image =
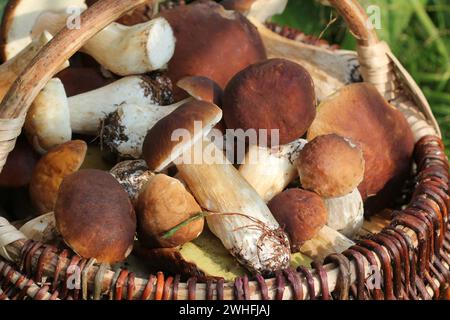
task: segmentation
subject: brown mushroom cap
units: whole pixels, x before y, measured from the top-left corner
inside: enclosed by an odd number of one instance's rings
[[[204,76],[216,82],[220,87],[224,88],[230,79],[239,71],[251,64],[265,59],[266,55],[264,46],[257,30],[244,16],[239,13],[225,10],[221,5],[211,1],[200,1],[184,6],[180,6],[160,13],[161,16],[167,19],[173,29],[177,42],[174,55],[168,65],[168,74],[174,83],[186,76]],[[178,100],[186,96],[180,89],[175,92]]]
[[[197,203],[194,198],[185,188],[181,182],[174,178],[162,174],[158,174],[150,180],[139,196],[137,207],[138,231],[139,240],[145,247],[152,248],[169,248],[178,246],[197,238],[203,230],[204,222],[203,218],[192,222],[178,230],[174,235],[166,239],[162,238],[164,234],[173,228],[201,211],[200,207]]]
[[[111,83],[115,79],[106,79],[102,74],[99,67],[77,67],[73,68],[68,68],[58,73],[55,77],[59,78],[62,82],[64,86],[67,96],[69,97],[97,89],[107,85]]]
[[[268,205],[272,213],[282,228],[284,228],[290,238],[291,248],[292,252],[297,252],[305,242],[315,237],[320,230],[327,222],[327,209],[321,197],[315,193],[299,189],[289,189],[275,196]]]
[[[14,148],[9,154],[6,162],[0,174],[0,187],[13,188],[17,188],[25,186],[29,184],[32,176],[33,171],[39,159],[39,155],[35,153],[33,149],[29,144],[27,140],[19,137]]]
[[[65,242],[78,254],[85,258],[96,258],[98,262],[113,263],[122,261],[131,253],[136,229],[136,217],[130,200],[123,188],[109,173],[98,170],[81,170],[65,178],[61,184],[55,208],[56,225]]]
[[[350,193],[362,182],[364,175],[364,160],[362,150],[356,145],[349,140],[335,134],[331,134],[317,137],[308,143],[300,153],[297,165],[301,183],[303,188],[317,193],[321,196],[325,198],[341,197]]]
[[[278,128],[280,137],[279,143],[283,145],[291,142],[303,136],[314,119],[316,112],[316,101],[313,80],[307,71],[296,63],[282,59],[271,59],[250,66],[240,72],[230,81],[225,90],[223,103],[224,119],[228,128],[245,130],[252,129],[268,129],[268,143],[270,143],[270,130]]]
[[[346,137],[360,146],[363,152],[365,161],[365,173],[363,182],[358,187],[364,200],[371,196],[375,195],[389,183],[394,180],[402,181],[409,174],[414,146],[414,140],[412,132],[405,118],[401,112],[388,104],[373,85],[366,83],[348,85],[319,105],[317,115],[308,132],[308,141],[318,136],[333,133]]]
[[[40,215],[46,213],[53,211],[56,201],[60,185],[65,177],[79,170],[85,158],[87,150],[87,145],[84,141],[78,140],[72,140],[54,148],[41,158],[35,168],[29,187],[30,197],[34,206]]]
[[[185,91],[194,98],[198,100],[209,102],[221,106],[222,102],[223,91],[217,83],[212,80],[205,77],[199,76],[191,76],[183,78],[177,82],[177,86]]]
[[[195,100],[184,104],[167,116],[156,123],[148,132],[144,140],[143,147],[143,158],[151,171],[159,172],[165,168],[182,154],[185,149],[187,149],[196,142],[203,138],[222,118],[222,110],[215,105],[207,102]],[[189,136],[184,136],[179,139],[173,139],[172,135],[177,130],[183,130],[184,133],[189,133]],[[196,123],[200,124],[202,130],[196,130]]]

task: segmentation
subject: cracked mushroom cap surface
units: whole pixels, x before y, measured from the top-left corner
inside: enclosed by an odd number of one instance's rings
[[[64,12],[69,8],[76,8],[85,9],[86,7],[85,0],[57,0],[59,1],[49,0],[32,1],[26,0],[10,0],[6,5],[3,17],[0,35],[2,40],[2,43],[0,51],[3,61],[9,60],[25,48],[32,40],[30,34],[37,20],[42,13],[47,11]]]
[[[202,101],[194,100],[184,104],[167,116],[156,123],[148,132],[144,140],[143,149],[143,158],[151,171],[159,172],[165,168],[198,141],[208,134],[211,130],[222,118],[222,110],[214,104]]]
[[[136,229],[136,217],[130,200],[127,193],[111,174],[105,171],[89,169],[90,170],[81,170],[66,177],[60,187],[54,212],[58,230],[66,243],[70,247],[78,254],[84,258],[95,258],[100,263],[114,263],[123,261],[131,253]]]
[[[240,13],[226,10],[219,4],[212,1],[198,1],[191,4],[174,8],[160,13],[170,24],[177,40],[174,56],[168,63],[168,74],[174,83],[187,76],[204,76],[216,82],[223,89],[230,79],[240,70],[253,63],[266,59],[266,52],[262,41],[256,28]],[[178,88],[175,92],[178,101],[187,96]]]
[[[330,134],[317,137],[308,143],[306,145],[300,153],[297,165],[301,183],[303,188],[317,193],[321,196],[325,198],[341,197],[350,193],[362,182],[364,175],[365,162],[361,148],[354,144],[348,139],[339,136],[335,134]]]
[[[170,248],[178,246],[195,239],[201,234],[204,224],[204,219],[202,218],[192,222],[176,231],[171,237],[164,239],[164,234],[176,226],[202,211],[194,198],[185,188],[181,182],[176,179],[163,174],[158,174],[149,181],[139,196],[137,207],[138,233],[138,237],[141,244],[148,248]]]
[[[279,130],[279,144],[283,145],[291,142],[301,137],[305,134],[315,117],[316,113],[316,99],[313,81],[307,70],[295,63],[284,59],[271,59],[247,67],[234,76],[225,89],[223,103],[224,119],[228,129],[241,129],[245,131],[251,129],[265,129],[269,132],[267,139],[270,146],[271,140],[271,130]]]
[[[316,193],[300,189],[288,189],[274,197],[268,204],[270,210],[280,225],[287,233],[290,239],[291,247],[291,252],[298,252],[303,243],[315,237],[320,230],[327,222],[327,209],[322,198]]]
[[[87,151],[87,145],[84,141],[78,140],[72,140],[52,149],[40,159],[33,172],[29,188],[30,198],[37,211],[41,214],[47,213],[53,211],[56,201],[60,185],[65,177],[79,170],[84,161]]]
[[[403,183],[404,179],[409,175],[414,147],[414,140],[412,132],[403,114],[388,103],[373,85],[366,83],[357,83],[345,87],[320,104],[317,111],[317,115],[308,132],[307,139],[311,140],[318,136],[334,133],[347,138],[360,146],[363,152],[365,163],[364,179],[358,188],[364,201],[378,193],[386,186],[392,182]]]

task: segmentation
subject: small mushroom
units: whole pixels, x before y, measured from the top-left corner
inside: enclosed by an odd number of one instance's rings
[[[85,43],[81,51],[90,55],[104,67],[115,74],[123,76],[138,74],[143,74],[155,70],[165,68],[167,64],[174,54],[175,46],[175,38],[171,27],[166,19],[160,17],[144,23],[128,27],[114,22],[101,31],[91,39]],[[47,30],[53,34],[55,34],[65,27],[70,14],[64,14],[52,12],[44,12],[38,18],[30,31],[32,36],[35,34],[40,34],[43,30]]]
[[[305,242],[315,237],[318,233],[327,223],[327,209],[321,197],[315,193],[299,189],[289,189],[274,197],[269,203],[268,206],[275,218],[279,223],[281,227],[285,229],[290,238],[291,248],[292,252],[298,252]]]
[[[201,208],[197,203],[194,198],[177,179],[161,174],[159,174],[150,179],[139,196],[136,212],[138,223],[138,236],[140,243],[149,248],[170,248],[179,246],[196,238],[201,234],[204,224],[204,219],[202,218],[191,222],[177,230],[174,234],[167,238],[164,238],[165,233],[201,212]]]
[[[409,174],[414,146],[414,138],[411,130],[403,114],[388,103],[373,85],[366,83],[358,83],[344,87],[319,105],[317,115],[308,132],[307,136],[309,141],[318,136],[334,133],[350,139],[362,149],[365,162],[365,168],[364,179],[358,188],[364,201],[373,196],[389,185],[400,185]],[[394,187],[390,195],[393,199],[396,195]],[[398,186],[397,190],[402,189]]]
[[[197,1],[188,5],[180,6],[162,12],[158,15],[166,19],[174,31],[176,46],[174,55],[168,64],[168,75],[174,83],[187,76],[204,76],[214,81],[223,89],[230,79],[239,71],[251,64],[266,59],[265,49],[256,28],[243,16],[239,13],[225,10],[221,5],[211,1]],[[176,101],[183,99],[187,95],[180,89],[175,88]]]
[[[40,214],[48,213],[54,209],[59,188],[64,178],[69,175],[79,170],[85,158],[87,150],[87,145],[84,141],[78,140],[74,140],[62,144],[51,150],[40,159],[33,172],[29,189],[31,200],[39,215]]]
[[[68,176],[64,179],[60,187],[55,208],[55,216],[57,228],[67,245],[84,258],[95,258],[100,263],[114,263],[124,261],[132,251],[136,227],[136,218],[133,207],[127,194],[122,187],[111,174],[103,171],[90,169],[79,171]]]
[[[299,152],[306,143],[301,138],[309,127],[315,116],[315,108],[316,102],[313,82],[308,72],[298,64],[283,59],[272,59],[248,67],[234,76],[225,89],[223,106],[225,122],[228,128],[235,129],[241,129],[247,132],[254,129],[258,145],[254,142],[248,148],[246,156],[239,169],[244,178],[255,188],[263,199],[267,201],[280,192],[297,177],[295,162]],[[272,130],[276,130],[278,141],[272,141]],[[260,145],[262,141],[267,141],[267,145]]]
[[[154,177],[154,173],[149,170],[147,165],[144,160],[127,160],[119,163],[110,170],[110,172],[124,188],[128,194],[133,203],[136,203],[140,193],[144,186]]]
[[[116,81],[104,87],[68,98],[62,82],[56,78],[51,80],[36,98],[27,116],[25,127],[28,136],[33,145],[39,152],[44,153],[52,147],[70,140],[73,132],[88,135],[97,135],[102,119],[107,115],[117,110],[121,105],[136,104],[148,109],[153,109],[162,104],[166,104],[172,101],[170,81],[165,77],[157,76],[151,78],[144,76],[129,76]]]
[[[289,0],[224,0],[220,2],[227,10],[234,10],[240,12],[246,16],[251,17],[255,19],[260,22],[265,22],[275,15],[283,13]]]
[[[218,106],[222,106],[222,101],[223,91],[221,87],[217,83],[212,80],[205,77],[199,76],[189,76],[181,79],[177,82],[177,86],[185,91],[192,97],[198,100],[204,101],[216,104]]]
[[[284,227],[290,238],[291,244],[291,248],[293,252],[299,251],[314,259],[320,260],[333,253],[340,253],[352,246],[354,242],[326,225],[328,217],[327,209],[323,200],[320,196],[313,192],[300,189],[288,189],[274,197],[268,204],[270,210],[282,227]]]
[[[303,188],[313,191],[325,198],[340,197],[351,193],[362,182],[364,175],[364,160],[362,150],[356,145],[348,139],[339,136],[335,134],[331,134],[317,137],[308,143],[300,153],[297,165],[301,183]]]

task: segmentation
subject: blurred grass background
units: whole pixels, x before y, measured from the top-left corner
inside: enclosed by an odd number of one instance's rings
[[[371,5],[379,6],[381,14],[381,30],[378,31],[381,38],[388,42],[394,53],[416,80],[426,95],[440,124],[448,151],[450,147],[450,0],[360,0],[361,4],[366,8]],[[347,29],[342,19],[335,20],[336,14],[331,8],[323,6],[316,0],[290,0],[287,8],[283,14],[272,19],[277,23],[294,27],[308,34],[321,36],[332,43],[340,44],[344,49],[355,49],[355,41]],[[8,0],[0,0],[1,13]]]

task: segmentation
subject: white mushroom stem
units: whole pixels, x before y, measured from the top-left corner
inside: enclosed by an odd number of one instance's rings
[[[18,76],[19,76],[29,63],[34,57],[40,49],[52,39],[51,33],[44,31],[32,42],[27,46],[19,53],[17,55],[10,59],[0,66],[0,100],[2,99]],[[61,70],[69,66],[68,61],[59,69]]]
[[[173,55],[175,48],[175,39],[172,28],[164,18],[156,18],[147,22],[129,27],[114,22],[88,41],[81,50],[91,56],[107,69],[116,74],[123,76],[137,74],[142,74],[159,69],[164,68]],[[49,30],[52,34],[56,34],[66,25],[69,15],[62,13],[46,12],[41,15],[37,21],[33,29],[32,34],[38,34],[44,30]]]
[[[354,242],[346,237],[342,234],[336,231],[328,226],[324,226],[314,238],[304,243],[299,251],[314,259],[322,261],[324,259],[329,255],[335,253],[341,253],[356,244]]]
[[[288,0],[225,0],[221,2],[226,8],[233,9],[239,11],[244,14],[248,17],[251,17],[260,22],[265,22],[273,16],[281,13],[285,10]]]
[[[133,104],[125,104],[118,106],[117,110],[107,116],[104,120],[100,130],[100,134],[103,144],[119,155],[126,158],[132,158],[136,159],[141,156],[143,143],[148,130],[152,128],[157,122],[171,113],[190,99],[186,99],[174,104],[167,106],[149,105],[145,106],[141,106]]]
[[[160,104],[156,96],[157,94],[151,86],[146,78],[141,76],[130,76],[121,79],[99,89],[73,96],[68,98],[68,103],[70,111],[71,129],[76,133],[89,135],[93,135],[97,134],[100,122],[107,115],[116,111],[119,105],[128,104],[133,104],[141,106],[152,106]]]
[[[324,199],[324,201],[328,211],[328,220],[327,225],[333,229],[352,239],[359,233],[364,221],[364,207],[360,192],[356,189],[351,193],[341,197]]]
[[[245,180],[217,147],[212,143],[203,142],[203,150],[208,150],[207,154],[214,154],[215,161],[202,161],[190,164],[176,162],[182,180],[186,182],[190,190],[202,207],[211,212],[219,212],[224,214],[211,215],[207,217],[207,222],[210,229],[222,242],[225,247],[243,264],[252,271],[272,271],[281,269],[288,265],[290,256],[288,241],[285,234],[279,230],[279,226],[265,203],[251,186]],[[200,147],[203,141],[199,141]]]
[[[272,198],[284,190],[298,175],[298,171],[295,163],[298,158],[299,153],[308,142],[303,139],[299,139],[288,144],[271,149],[254,145],[250,146],[242,163],[239,168],[239,172],[256,191],[265,202],[269,202]]]

